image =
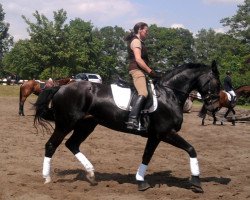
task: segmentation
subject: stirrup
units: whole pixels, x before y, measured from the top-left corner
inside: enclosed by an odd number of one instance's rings
[[[139,127],[139,125],[137,121],[135,120],[131,120],[127,122],[126,122],[128,130],[129,129],[138,129]]]
[[[126,122],[127,126],[127,129],[134,130],[142,131],[146,131],[147,130],[143,125],[142,127],[141,123],[136,120],[132,120],[128,122]]]

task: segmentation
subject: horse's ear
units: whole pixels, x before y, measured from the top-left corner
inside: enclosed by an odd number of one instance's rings
[[[214,59],[212,62],[212,71],[215,75],[219,76],[219,73],[216,61]]]

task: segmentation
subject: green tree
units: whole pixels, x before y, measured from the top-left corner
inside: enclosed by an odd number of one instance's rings
[[[221,23],[222,23],[224,24],[222,25],[230,28],[228,32],[228,33],[241,40],[245,43],[249,45],[250,41],[250,2],[249,0],[245,0],[243,4],[242,5],[238,5],[238,9],[236,14],[234,16],[230,17],[223,18],[221,21]]]
[[[93,35],[93,26],[90,22],[86,22],[78,18],[74,20],[71,20],[66,30],[67,38],[68,48],[66,53],[68,54],[68,65],[71,69],[71,73],[74,74],[82,72],[96,72],[96,67],[98,60],[98,53],[100,50],[100,43]]]
[[[65,42],[66,40],[64,31],[65,27],[65,22],[67,18],[66,15],[66,11],[61,9],[57,12],[54,12],[54,21],[49,21],[47,17],[37,11],[33,15],[37,21],[34,23],[32,22],[24,16],[22,16],[25,21],[29,26],[28,30],[30,37],[30,41],[32,45],[32,52],[34,57],[39,64],[40,70],[44,70],[50,68],[52,78],[57,78],[53,76],[53,67],[63,67],[67,58],[64,52],[66,43]]]
[[[3,69],[3,65],[2,60],[4,56],[9,50],[13,45],[13,37],[8,33],[9,27],[10,25],[4,21],[5,17],[5,14],[1,3],[0,6],[0,76],[3,76],[5,73]]]
[[[196,56],[196,61],[204,63],[209,64],[214,60],[216,60],[220,67],[220,72],[222,76],[222,80],[225,72],[229,70],[233,72],[233,76],[237,77],[240,73],[244,77],[247,73],[248,69],[243,65],[244,61],[244,57],[248,54],[248,47],[239,40],[234,37],[230,35],[221,33],[217,33],[211,29],[207,30],[203,29],[196,35],[195,43],[195,47],[194,45]],[[242,78],[235,82],[236,85],[245,84],[244,78],[240,77]]]
[[[194,61],[193,43],[194,43],[193,37],[191,32],[186,29],[179,28],[177,29],[161,27],[157,27],[156,25],[151,25],[149,28],[150,33],[147,41],[146,41],[150,57],[152,68],[160,68],[165,69],[171,67],[177,66],[184,63]]]
[[[210,64],[212,60],[217,60],[217,62],[219,57],[220,59],[221,53],[216,51],[219,47],[218,38],[216,32],[212,29],[207,30],[205,29],[201,29],[196,36],[195,41],[194,50],[195,48],[196,61],[208,64]]]
[[[5,55],[3,61],[5,68],[4,68],[7,72],[16,74],[25,79],[29,79],[38,78],[41,72],[42,72],[41,68],[39,68],[40,63],[36,60],[33,53],[32,54],[33,49],[33,45],[30,40],[26,39],[27,40],[19,40],[14,46],[10,52]]]
[[[99,73],[103,76],[106,81],[107,82],[111,82],[119,75],[123,77],[128,74],[127,71],[127,67],[128,63],[126,58],[127,58],[126,44],[124,40],[125,32],[126,31],[122,28],[117,26],[114,27],[109,26],[101,28],[98,32],[97,36],[102,43],[102,46],[100,60]]]

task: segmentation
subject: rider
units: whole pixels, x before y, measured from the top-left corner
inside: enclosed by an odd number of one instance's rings
[[[147,73],[152,77],[157,77],[157,76],[153,70],[148,66],[149,59],[148,58],[147,50],[145,45],[144,42],[148,35],[148,26],[145,22],[140,22],[134,25],[134,27],[130,34],[125,38],[125,42],[126,40],[128,44],[128,57],[130,62],[129,63],[129,73],[132,77],[133,81],[133,83],[138,93],[138,94],[135,105],[132,107],[127,124],[127,128],[130,129],[138,129],[139,125],[138,118],[142,108],[148,95],[145,73]]]
[[[231,104],[234,104],[236,100],[236,95],[233,89],[231,75],[232,74],[231,71],[227,71],[226,73],[226,77],[224,79],[224,87],[225,91],[229,93],[231,96],[232,97]]]

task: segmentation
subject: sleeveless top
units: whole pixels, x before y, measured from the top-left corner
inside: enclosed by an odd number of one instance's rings
[[[135,59],[134,53],[132,49],[130,48],[131,42],[135,39],[140,39],[136,36],[134,36],[128,44],[128,49],[127,47],[128,52],[129,64],[129,71],[136,69],[138,69],[142,70],[138,64],[137,63]],[[143,41],[139,40],[141,41],[141,57],[148,66],[148,64],[149,62],[147,50],[145,45]]]

